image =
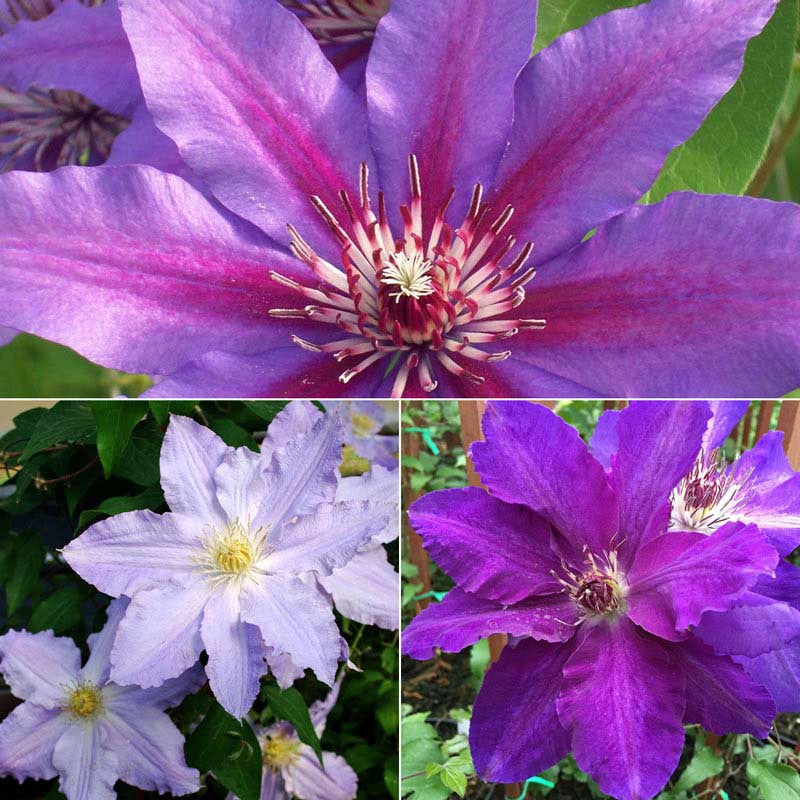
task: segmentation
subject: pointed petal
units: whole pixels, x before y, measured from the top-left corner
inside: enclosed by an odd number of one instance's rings
[[[515,224],[519,236],[535,241],[542,261],[578,243],[590,229],[632,206],[654,182],[669,152],[689,138],[740,75],[747,41],[760,32],[772,15],[777,0],[708,0],[699,4],[678,0],[660,0],[637,7],[610,12],[563,36],[532,59],[517,82],[514,125],[509,146],[497,178],[497,204],[510,203],[516,207]]]
[[[663,787],[678,764],[684,741],[682,719],[684,711],[683,678],[665,649],[657,640],[642,633],[624,616],[608,624],[602,623],[591,629],[565,666],[563,689],[557,701],[558,715],[565,728],[571,733],[574,755],[578,765],[597,781],[602,791],[622,800],[639,800],[653,796]],[[640,748],[639,743],[647,741],[649,746]]]
[[[370,471],[359,476],[350,476],[340,479],[335,496],[335,502],[349,502],[370,500],[384,508],[389,517],[386,527],[379,534],[372,539],[373,543],[388,543],[398,538],[399,534],[399,521],[398,517],[399,495],[398,475],[396,468],[391,470],[375,463]]]
[[[12,710],[0,724],[0,774],[8,774],[20,782],[28,778],[38,780],[54,778],[57,773],[52,760],[55,745],[70,723],[69,718],[58,709],[48,710],[32,702],[24,702]]]
[[[329,575],[320,578],[320,582],[326,591],[330,593],[338,612],[348,618],[364,624],[373,625],[390,630],[396,630],[399,626],[399,575],[387,558],[386,552],[382,546],[378,545],[357,554],[341,568],[335,570]]]
[[[264,656],[269,666],[269,671],[275,678],[281,689],[285,689],[304,676],[304,668],[295,665],[288,654],[275,651],[275,649],[270,647],[264,647]]]
[[[80,673],[81,679],[97,685],[102,685],[108,682],[111,667],[110,656],[119,625],[124,616],[130,601],[127,597],[121,597],[112,601],[108,606],[106,623],[100,632],[88,636],[90,656]]]
[[[207,678],[203,666],[199,662],[178,677],[170,679],[157,687],[145,689],[135,686],[118,686],[118,697],[133,706],[140,705],[147,705],[162,710],[173,707],[178,706],[187,695],[193,694],[205,685]]]
[[[216,593],[209,599],[204,609],[201,630],[202,640],[209,657],[206,671],[212,692],[225,710],[237,719],[244,717],[251,708],[258,694],[260,677],[267,672],[267,664],[264,659],[262,639],[259,629],[240,620],[239,585],[232,584],[224,590]]]
[[[421,536],[428,555],[463,589],[486,599],[511,604],[535,595],[559,592],[562,588],[551,572],[560,568],[560,561],[550,546],[551,529],[549,523],[525,506],[511,504],[495,499],[477,486],[431,492],[413,503],[408,512],[411,525]]]
[[[324,769],[321,767],[314,751],[306,745],[301,745],[298,761],[284,772],[285,785],[289,794],[302,800],[353,800],[356,794],[358,780],[356,774],[343,757],[328,751],[323,752]]]
[[[266,513],[266,483],[262,474],[266,463],[265,459],[247,447],[241,447],[234,449],[228,447],[220,463],[213,472],[213,480],[215,487],[216,498],[225,515],[228,520],[239,520],[245,523],[249,521],[251,530],[259,528],[262,523],[262,518]]]
[[[53,753],[53,764],[60,774],[60,790],[71,800],[117,800],[113,787],[120,773],[117,754],[111,749],[108,734],[101,725],[95,724],[86,725],[74,724],[67,728],[56,744]]]
[[[275,449],[284,447],[296,436],[309,433],[313,427],[323,415],[322,411],[310,401],[304,400],[293,400],[288,403],[275,417],[270,423],[262,443],[261,452],[265,462],[269,462]]]
[[[618,507],[602,466],[594,460],[575,429],[568,425],[547,408],[527,402],[488,403],[482,422],[486,442],[474,442],[471,452],[475,468],[489,492],[505,502],[523,504],[537,511],[568,539],[579,554],[586,543],[596,553],[611,549],[609,544],[618,527]]]
[[[526,639],[513,646],[505,646],[498,661],[487,671],[475,702],[470,728],[470,745],[477,775],[485,780],[509,783],[524,780],[543,771],[562,759],[571,749],[570,737],[559,721],[556,709],[556,700],[562,688],[563,668],[574,650],[574,641],[553,644]]]
[[[287,222],[293,222],[314,247],[323,242],[336,253],[327,228],[312,208],[308,198],[317,194],[332,208],[339,207],[337,191],[355,188],[360,161],[371,162],[364,105],[339,77],[301,21],[278,3],[253,0],[133,0],[123,6],[123,21],[133,49],[147,104],[159,128],[176,142],[183,158],[228,208],[262,228],[279,241],[288,245]]]
[[[322,737],[325,729],[328,715],[337,702],[342,683],[346,673],[343,668],[340,672],[333,686],[323,700],[318,700],[311,704],[309,708],[309,715],[312,723],[318,736]]]
[[[65,687],[77,681],[81,660],[80,651],[71,639],[64,637],[56,637],[51,630],[38,633],[11,630],[0,637],[0,670],[14,695],[48,709],[60,707],[63,703],[65,695]]]
[[[778,713],[800,713],[800,638],[797,638],[782,649],[765,653],[752,659],[744,658],[737,658],[757,684],[765,686],[774,700]]]
[[[531,599],[509,606],[477,597],[454,587],[439,604],[431,605],[413,619],[403,632],[401,639],[402,651],[416,659],[423,660],[432,658],[437,647],[446,652],[457,652],[481,639],[493,634],[505,634],[555,642],[565,642],[573,636],[576,613],[574,602],[563,594],[548,595]]]
[[[617,431],[621,411],[609,410],[603,412],[599,418],[589,444],[590,451],[596,460],[603,465],[606,470],[611,469],[613,455],[617,452],[619,445],[619,439]]]
[[[725,441],[742,418],[747,412],[750,406],[750,401],[724,401],[714,400],[709,402],[713,414],[703,441],[703,450],[708,452],[723,445]]]
[[[180,581],[190,580],[196,569],[193,559],[198,535],[178,514],[157,514],[148,510],[121,513],[100,521],[91,526],[62,550],[64,557],[71,567],[85,580],[109,595],[133,594],[143,589],[155,587],[169,580]]]

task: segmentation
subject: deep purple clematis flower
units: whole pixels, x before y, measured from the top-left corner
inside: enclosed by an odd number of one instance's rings
[[[748,198],[675,194],[656,206],[637,206],[672,149],[690,137],[740,73],[746,44],[770,19],[776,0],[659,0],[599,17],[530,59],[537,7],[531,0],[394,1],[377,26],[366,72],[366,92],[356,93],[342,80],[299,18],[275,0],[120,0],[121,12],[149,112],[211,197],[172,175],[142,167],[6,175],[0,179],[1,324],[57,340],[108,366],[157,376],[156,396],[316,396],[421,394],[503,396],[719,396],[785,393],[800,383],[800,298],[794,257],[800,246],[800,207]],[[84,313],[89,292],[95,313]]]
[[[716,733],[748,732],[761,737],[768,732],[776,707],[769,693],[729,656],[718,654],[693,632],[707,612],[728,610],[760,580],[771,578],[779,560],[777,551],[755,525],[731,521],[709,535],[669,530],[670,493],[692,466],[711,415],[708,403],[634,403],[617,417],[618,444],[608,474],[573,430],[546,408],[527,403],[490,403],[482,421],[486,441],[472,445],[474,465],[489,493],[475,487],[434,492],[418,500],[408,513],[431,556],[457,583],[440,604],[428,608],[409,625],[402,638],[404,651],[416,658],[431,658],[435,647],[455,652],[492,633],[508,633],[514,640],[488,672],[475,702],[469,738],[477,773],[486,779],[507,782],[523,780],[555,763],[572,749],[578,764],[598,782],[602,790],[622,800],[645,800],[660,791],[677,765],[684,741],[683,723],[700,723]]]
[[[670,528],[677,531],[691,531],[708,535],[732,521],[756,524],[783,558],[800,545],[800,475],[791,468],[783,449],[783,433],[773,431],[764,435],[755,446],[729,465],[725,464],[719,450],[732,429],[747,410],[749,402],[713,402],[713,415],[691,469],[673,489],[670,498]],[[756,681],[769,689],[779,712],[800,712],[800,570],[786,561],[780,561],[774,578],[763,577],[739,597],[730,611],[706,613],[694,632],[719,653],[729,655],[742,664]],[[591,444],[593,454],[609,469],[618,446],[617,430],[618,412],[605,412],[601,417]]]
[[[120,686],[110,680],[110,655],[114,638],[128,603],[125,598],[113,601],[108,610],[108,621],[101,632],[89,637],[90,657],[82,668],[80,650],[70,639],[54,636],[51,631],[34,634],[13,630],[0,637],[0,670],[15,696],[25,699],[0,725],[0,774],[9,774],[21,782],[24,778],[49,779],[59,775],[61,792],[70,800],[114,800],[117,796],[113,788],[118,779],[142,789],[184,795],[200,790],[199,772],[186,766],[183,752],[184,738],[163,709],[180,704],[184,696],[197,690],[206,681],[201,666],[196,666],[158,688],[146,690],[133,686]]]
[[[261,800],[288,800],[293,797],[302,800],[353,800],[357,791],[357,775],[340,755],[323,750],[323,767],[312,749],[300,741],[294,728],[287,722],[279,722],[268,727],[254,726],[263,754],[264,770],[262,779]],[[314,702],[309,709],[310,717],[318,736],[322,736],[328,716],[337,700],[344,673],[343,671],[324,700]],[[234,800],[235,796],[230,793],[227,800]]]
[[[306,404],[290,404],[271,424],[261,452],[230,448],[210,430],[182,417],[172,417],[161,449],[161,484],[171,512],[160,516],[148,511],[129,512],[95,523],[63,550],[65,559],[83,578],[108,594],[132,597],[111,654],[112,676],[117,683],[157,687],[196,661],[204,648],[208,655],[207,672],[211,689],[225,710],[240,718],[252,707],[261,677],[270,669],[284,686],[309,668],[323,681],[333,684],[337,664],[348,652],[333,615],[331,597],[318,583],[355,558],[389,523],[382,497],[367,501],[336,500],[337,472],[343,439],[342,424],[336,413],[322,415],[304,432]]]

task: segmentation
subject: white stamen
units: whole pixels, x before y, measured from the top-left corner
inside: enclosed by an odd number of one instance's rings
[[[434,264],[424,258],[422,254],[416,253],[410,257],[401,252],[390,256],[391,265],[383,270],[381,282],[386,285],[395,285],[400,290],[389,294],[399,303],[401,297],[406,296],[416,299],[432,294],[434,289],[430,272]]]

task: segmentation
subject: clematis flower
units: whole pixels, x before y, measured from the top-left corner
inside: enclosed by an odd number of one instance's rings
[[[437,0],[422,7],[414,0],[394,0],[376,29],[366,72],[366,91],[358,95],[341,79],[301,20],[275,0],[121,0],[122,17],[150,114],[210,197],[171,174],[136,166],[0,176],[0,257],[4,265],[0,323],[58,341],[109,367],[154,375],[160,396],[379,396],[420,394],[502,396],[776,396],[800,383],[800,301],[794,256],[800,245],[800,208],[749,198],[675,194],[656,206],[637,206],[672,149],[690,137],[740,74],[745,47],[774,12],[775,0],[659,0],[599,17],[530,59],[537,5],[529,0]],[[87,292],[97,313],[85,314]]]
[[[399,436],[389,434],[380,435],[380,431],[386,423],[386,411],[377,403],[368,401],[354,402],[347,402],[346,409],[349,426],[347,443],[352,446],[356,454],[373,464],[392,470],[398,467]]]
[[[509,633],[513,641],[487,673],[475,702],[469,740],[478,775],[491,781],[515,782],[539,773],[572,751],[579,765],[598,782],[603,791],[622,800],[645,800],[660,791],[677,765],[684,741],[684,723],[699,723],[717,733],[737,732],[765,736],[776,710],[768,690],[754,681],[742,666],[704,643],[693,631],[708,612],[729,610],[757,581],[774,576],[779,554],[755,525],[731,521],[710,534],[669,531],[669,500],[672,489],[690,471],[711,415],[708,403],[634,403],[616,417],[618,444],[608,474],[573,429],[541,405],[490,402],[482,420],[486,441],[472,445],[472,461],[487,491],[475,487],[434,492],[416,501],[408,514],[431,556],[457,584],[440,603],[417,616],[403,633],[402,648],[415,659],[431,658],[436,647],[455,652],[492,633]]]
[[[783,432],[767,432],[753,447],[727,466],[719,453],[724,441],[747,410],[750,402],[712,402],[713,415],[690,470],[673,489],[670,496],[670,528],[677,531],[693,531],[707,536],[730,521],[756,524],[783,558],[800,546],[800,475],[791,468],[783,448]],[[719,653],[732,656],[759,683],[767,687],[781,712],[800,712],[800,569],[783,559],[777,566],[775,578],[761,577],[751,589],[742,594],[729,611],[706,613],[694,633]],[[617,427],[619,412],[605,412],[601,417],[591,443],[593,454],[609,469],[618,446]]]
[[[186,765],[183,752],[184,738],[163,709],[180,704],[184,696],[197,690],[206,680],[199,664],[156,689],[120,686],[111,681],[109,657],[116,632],[129,601],[123,597],[109,605],[107,623],[101,632],[89,637],[90,658],[82,668],[80,650],[70,639],[54,636],[52,631],[33,633],[12,630],[0,637],[0,669],[15,696],[25,699],[0,724],[0,774],[10,774],[20,782],[26,778],[49,779],[60,775],[60,791],[70,800],[114,800],[117,796],[113,787],[118,779],[142,789],[184,795],[200,790],[199,773]]]
[[[347,655],[332,610],[330,598],[317,582],[350,562],[388,523],[381,501],[338,502],[335,497],[343,433],[338,414],[321,415],[306,433],[294,434],[292,421],[306,412],[290,405],[270,426],[262,453],[228,447],[212,432],[187,418],[172,416],[161,450],[161,483],[170,512],[161,516],[145,510],[126,513],[95,523],[63,550],[64,557],[78,574],[108,595],[132,597],[111,652],[112,678],[120,684],[137,684],[145,688],[159,686],[195,662],[204,648],[208,655],[207,673],[211,689],[223,707],[237,718],[246,715],[257,695],[260,679],[270,668],[284,685],[307,667],[328,684],[333,684],[337,663]]]
[[[264,768],[261,791],[261,800],[288,800],[293,797],[302,800],[354,800],[357,790],[357,775],[340,755],[323,750],[323,767],[319,762],[315,753],[309,746],[300,741],[293,726],[285,722],[279,722],[267,727],[253,726],[262,749]],[[324,700],[314,702],[308,710],[317,735],[322,736],[329,713],[337,701],[344,673],[343,671]],[[228,800],[235,800],[235,796],[229,793]]]

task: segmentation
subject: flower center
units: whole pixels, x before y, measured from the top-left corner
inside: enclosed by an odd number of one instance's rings
[[[321,44],[326,45],[356,42],[372,38],[376,27],[382,16],[389,10],[390,0],[281,0],[283,5],[296,12],[307,28]]]
[[[350,416],[353,432],[358,438],[364,438],[372,435],[376,427],[376,423],[368,414],[352,412]]]
[[[102,693],[100,689],[94,685],[90,684],[81,684],[74,688],[71,692],[68,699],[67,709],[71,714],[80,718],[92,718],[96,717],[102,708]]]
[[[456,190],[451,190],[440,205],[428,232],[424,231],[422,190],[416,157],[409,157],[412,198],[410,206],[401,206],[404,229],[402,239],[396,240],[389,226],[384,195],[379,192],[377,214],[370,204],[367,165],[361,167],[359,206],[354,206],[345,190],[339,194],[348,222],[346,228],[317,196],[312,198],[313,205],[329,227],[339,247],[343,270],[319,256],[291,225],[292,252],[309,267],[320,283],[309,286],[273,271],[272,279],[289,287],[313,303],[300,309],[270,309],[271,316],[282,318],[306,318],[340,327],[349,337],[319,345],[294,336],[293,340],[304,349],[332,354],[337,361],[359,356],[361,361],[340,374],[339,381],[346,383],[383,358],[392,357],[387,374],[396,368],[392,397],[402,397],[411,373],[415,373],[424,392],[433,392],[438,386],[434,368],[440,367],[458,377],[481,385],[486,378],[467,368],[461,361],[483,364],[506,360],[512,353],[492,346],[527,329],[543,329],[545,320],[505,317],[526,299],[524,287],[534,277],[535,269],[523,269],[534,247],[528,242],[506,263],[517,242],[514,237],[499,238],[514,213],[510,205],[491,223],[480,184],[474,187],[470,207],[460,227],[454,231],[444,219]]]
[[[581,576],[575,595],[576,602],[584,609],[592,614],[601,615],[615,612],[619,609],[620,599],[619,585],[611,577],[594,573],[589,573]]]
[[[213,582],[225,582],[254,576],[257,563],[264,554],[266,539],[266,530],[260,529],[252,531],[237,519],[221,529],[211,528],[206,534],[198,561],[202,569]]]
[[[695,462],[690,472],[673,491],[670,498],[671,505],[670,528],[710,534],[722,525],[734,518],[748,497],[749,475],[741,475],[728,468],[720,449],[709,453],[701,452]]]
[[[586,558],[583,569],[579,572],[572,571],[566,563],[562,563],[564,575],[560,577],[556,572],[552,573],[562,585],[564,591],[572,597],[579,609],[579,623],[590,617],[615,615],[624,609],[627,581],[618,568],[617,552],[605,553],[600,559],[586,549]]]
[[[263,746],[263,763],[272,770],[276,772],[296,762],[299,757],[300,743],[296,738],[282,734],[274,734],[267,738]]]

